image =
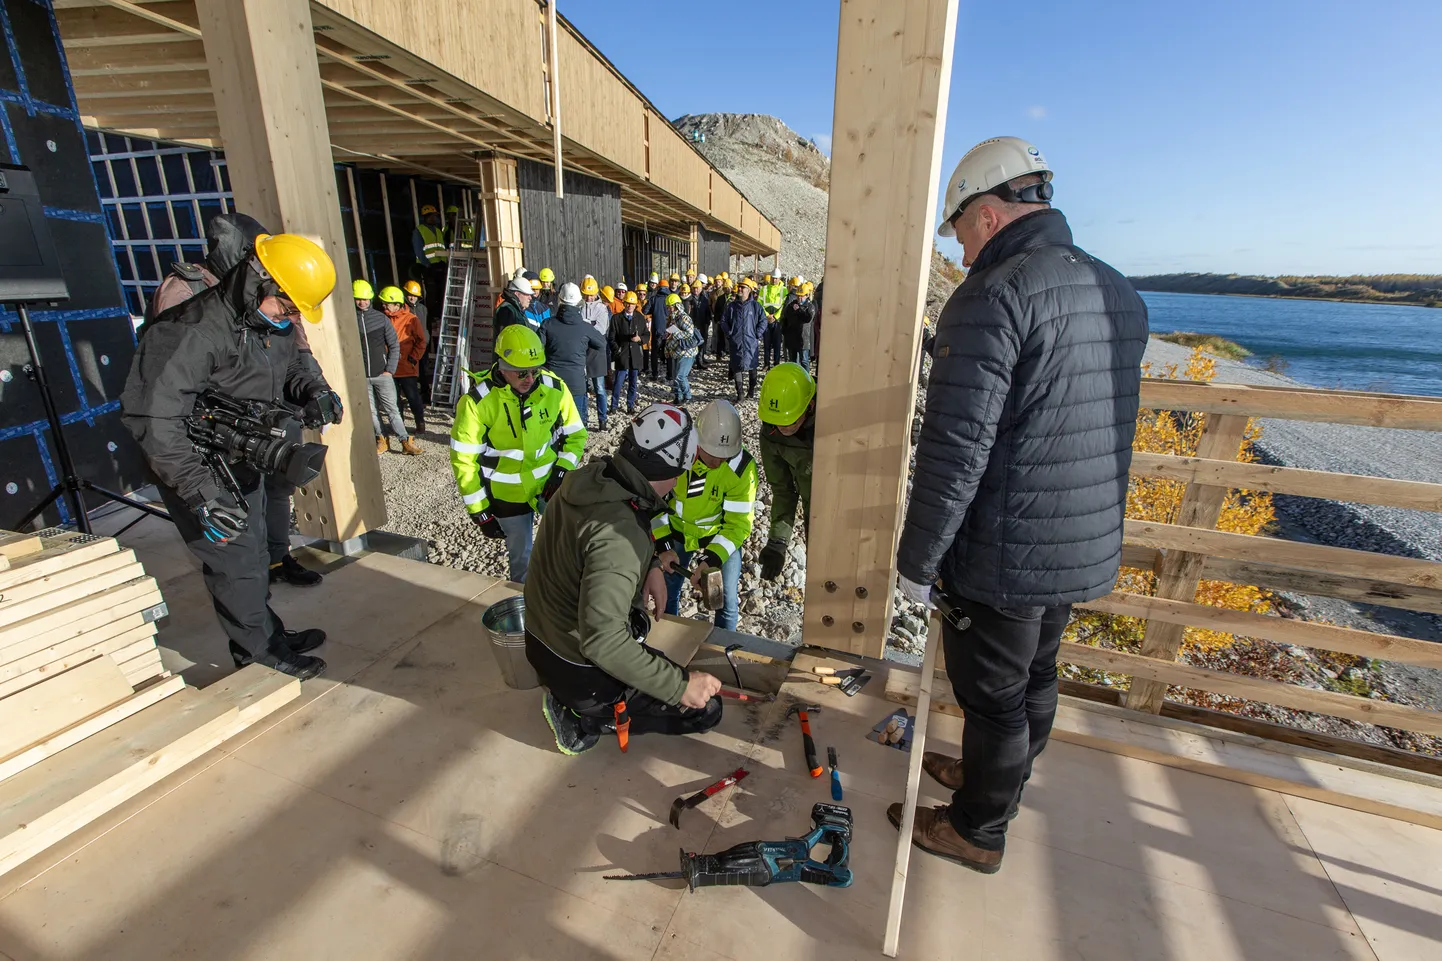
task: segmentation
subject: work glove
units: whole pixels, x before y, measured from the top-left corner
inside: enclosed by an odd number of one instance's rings
[[[472,520],[481,530],[484,536],[491,539],[504,539],[505,533],[496,517],[487,510],[470,515]]]
[[[919,583],[909,579],[904,575],[898,574],[898,586],[904,596],[913,602],[921,604],[929,611],[934,610],[936,606],[931,598],[931,585]]]
[[[786,544],[778,540],[769,540],[760,552],[761,574],[763,579],[776,580],[781,574],[784,567],[786,552]]]
[[[559,490],[567,472],[565,470],[555,469],[550,475],[541,493],[541,498],[548,503],[555,497]]]
[[[222,545],[244,533],[248,528],[245,509],[228,493],[222,493],[207,501],[194,511],[201,525],[203,534],[209,542]]]
[[[327,424],[340,424],[343,417],[343,406],[339,396],[334,390],[326,389],[315,394],[304,406],[302,410],[304,424],[307,428],[318,429]]]

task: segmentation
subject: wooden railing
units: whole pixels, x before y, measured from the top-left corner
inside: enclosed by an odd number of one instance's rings
[[[1387,479],[1236,462],[1249,416],[1415,430],[1442,431],[1442,399],[1309,389],[1220,385],[1148,378],[1142,383],[1141,408],[1208,414],[1195,458],[1138,452],[1133,459],[1132,476],[1180,481],[1186,484],[1175,524],[1127,520],[1123,566],[1155,572],[1158,581],[1153,596],[1117,592],[1079,607],[1147,620],[1141,654],[1065,642],[1059,659],[1079,666],[1132,676],[1123,704],[1134,710],[1159,713],[1169,684],[1426,734],[1442,735],[1442,712],[1193,666],[1177,661],[1186,627],[1192,626],[1295,645],[1431,668],[1442,668],[1442,643],[1210,606],[1194,602],[1200,580],[1216,580],[1442,614],[1442,563],[1214,530],[1228,490],[1233,488],[1442,512],[1442,484]]]

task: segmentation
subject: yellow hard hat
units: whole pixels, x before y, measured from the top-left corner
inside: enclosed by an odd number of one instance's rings
[[[422,206],[420,209],[420,215],[423,217],[432,214],[437,214],[438,212],[437,208],[433,205],[428,204]]]
[[[383,303],[395,304],[399,305],[404,303],[404,295],[400,288],[393,286],[386,286],[381,289],[378,295],[378,299]]]
[[[546,357],[543,345],[538,335],[527,324],[510,324],[502,330],[496,342],[495,355],[503,369],[526,370],[538,368],[544,365]]]
[[[337,279],[333,261],[319,245],[305,237],[294,234],[262,235],[257,236],[254,246],[255,253],[265,271],[295,305],[308,323],[319,323],[322,318],[322,303],[333,291]]]
[[[758,405],[758,417],[764,423],[783,426],[794,424],[804,416],[816,394],[816,383],[807,370],[799,364],[789,362],[776,365],[767,373],[762,383]]]
[[[769,285],[772,281],[772,275],[767,273],[764,277],[764,282]]]
[[[583,296],[599,295],[600,289],[597,280],[593,277],[588,275],[583,280],[581,285],[581,292]]]
[[[408,280],[404,285],[404,291],[408,294],[419,297],[424,295],[422,287],[420,283],[414,280]]]
[[[678,294],[672,293],[667,296],[665,304],[668,308],[674,306],[681,304],[681,298]]]
[[[605,300],[609,301],[615,298],[615,289],[609,285],[607,285],[601,288],[601,294]]]
[[[755,280],[751,277],[747,277],[742,280],[740,285],[748,288],[754,291],[758,286]]]
[[[371,284],[367,281],[363,279],[358,279],[353,282],[352,288],[353,290],[353,298],[358,300],[362,299],[367,300],[371,300],[375,298],[375,292]]]
[[[789,286],[793,288],[797,288],[801,286],[803,282],[799,276],[791,278]]]
[[[686,275],[689,279],[696,276],[697,272],[694,268],[687,268]]]
[[[628,291],[625,295],[623,302],[626,305],[639,305],[639,299],[636,293],[632,291]]]
[[[810,295],[814,294],[814,284],[808,281],[803,284],[802,291],[803,295]]]
[[[683,294],[689,294],[692,292],[692,288],[690,284],[683,282],[680,288]]]
[[[538,279],[534,279],[529,282],[531,287],[534,292],[539,293],[542,288],[542,281]]]
[[[554,282],[555,278],[555,273],[548,267],[544,267],[539,272],[539,278],[542,283]]]

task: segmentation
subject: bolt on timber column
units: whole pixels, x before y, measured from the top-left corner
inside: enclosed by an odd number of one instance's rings
[[[301,532],[342,544],[386,523],[383,490],[372,432],[365,416],[369,403],[357,323],[349,294],[351,285],[332,155],[324,122],[325,113],[308,0],[197,0],[196,5],[236,209],[252,215],[272,231],[298,233],[321,243],[336,264],[336,290],[326,302],[322,323],[304,326],[313,352],[332,387],[341,395],[347,414],[342,424],[329,427],[323,436],[328,450],[323,475],[295,495]]]
[[[896,547],[904,507],[923,302],[932,242],[957,0],[843,0],[841,5],[833,139],[832,176],[827,231],[822,352],[820,358],[803,632],[806,643],[875,656],[883,654],[892,608]]]

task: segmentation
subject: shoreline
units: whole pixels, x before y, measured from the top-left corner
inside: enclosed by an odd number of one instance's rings
[[[1145,288],[1134,288],[1140,293],[1162,293],[1198,296],[1237,297],[1261,299],[1283,299],[1299,301],[1327,302],[1364,305],[1411,307],[1427,310],[1434,309],[1442,309],[1432,304],[1409,301],[1364,299],[1358,298],[1318,297],[1298,295],[1238,293],[1224,293],[1216,292],[1164,290]]]

